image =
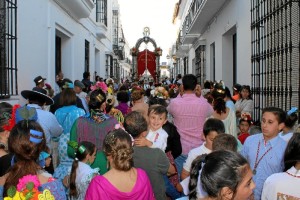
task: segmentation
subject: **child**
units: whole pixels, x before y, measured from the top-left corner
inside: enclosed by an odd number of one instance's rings
[[[41,169],[40,173],[47,177],[52,177],[52,176],[46,168],[50,167],[51,162],[51,158],[50,154],[45,151],[42,151],[39,156],[39,164],[41,168],[42,166],[42,171]]]
[[[262,132],[261,134],[252,135],[248,137],[244,144],[241,154],[247,159],[253,172],[253,179],[257,187],[254,191],[255,200],[260,200],[262,191],[263,185],[266,179],[271,175],[275,173],[282,172],[284,167],[283,158],[284,152],[287,145],[283,139],[278,136],[278,133],[283,129],[286,116],[285,112],[282,109],[274,107],[268,107],[263,109],[262,114],[262,120],[261,124]]]
[[[235,137],[231,135],[227,134],[220,134],[215,137],[215,138],[212,145],[212,151],[225,150],[234,151],[232,152],[237,152],[237,141]],[[203,189],[201,184],[200,181],[200,174],[198,177],[197,185],[194,184],[190,189],[189,187],[190,177],[188,177],[182,181],[176,187],[179,192],[183,192],[185,195],[189,195],[189,194],[191,190],[193,194],[195,191],[198,198],[202,198],[206,196],[207,194]],[[199,160],[201,156],[205,156],[203,155],[196,157],[192,163],[192,164],[191,168],[192,170]]]
[[[76,150],[75,153],[75,160],[73,161],[72,168],[70,176],[66,176],[64,180],[65,185],[69,185],[70,193],[69,191],[70,199],[72,199],[83,200],[85,196],[86,192],[87,189],[93,177],[97,174],[98,174],[99,169],[97,168],[93,169],[89,166],[94,162],[96,155],[97,150],[94,144],[90,142],[85,141],[81,141],[78,145],[77,142],[72,141],[67,143]]]
[[[299,108],[293,107],[287,113],[286,119],[284,123],[285,126],[284,127],[282,131],[282,132],[279,133],[279,136],[287,142],[288,142],[293,135],[294,129],[293,131],[293,127],[298,119],[297,113],[298,109]]]
[[[223,123],[220,119],[210,118],[209,120],[208,118],[204,125],[203,132],[205,138],[205,142],[199,147],[192,149],[188,154],[188,156],[186,162],[184,163],[181,175],[181,180],[182,180],[189,176],[190,172],[191,164],[196,157],[203,154],[207,154],[211,152],[212,150],[212,144],[214,139],[217,135],[225,132],[225,128]]]
[[[204,155],[197,158],[196,162],[193,162],[194,167],[191,170],[191,179],[188,187],[196,189],[199,173],[201,169],[201,181],[203,189],[207,194],[205,199],[229,199],[246,200],[250,199],[253,194],[253,189],[255,188],[255,184],[252,180],[252,171],[246,159],[238,153],[232,151],[218,150],[220,151],[215,151],[207,155]],[[190,200],[197,200],[196,192],[191,190],[189,197]]]
[[[42,151],[39,156],[39,159],[40,165],[42,168],[49,167],[51,163],[51,159],[50,154],[44,151]]]
[[[167,144],[168,133],[161,127],[167,122],[167,111],[165,107],[161,105],[153,105],[149,107],[148,115],[149,123],[149,128],[148,133],[145,139],[139,139],[135,140],[135,145],[138,146],[147,146],[153,148],[158,148],[165,152],[165,151]]]
[[[244,142],[249,135],[250,137],[249,131],[251,124],[252,126],[252,121],[251,117],[249,113],[242,113],[241,117],[239,121],[239,125],[240,133],[238,133],[238,138],[241,143],[244,144]]]

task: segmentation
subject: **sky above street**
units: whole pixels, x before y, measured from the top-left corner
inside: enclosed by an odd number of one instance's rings
[[[157,46],[163,48],[163,54],[161,58],[161,62],[166,61],[166,57],[168,53],[168,50],[175,41],[177,33],[176,32],[176,27],[172,24],[172,20],[174,8],[178,0],[119,0],[121,18],[123,30],[125,37],[131,49],[136,44],[137,40],[143,37],[143,30],[146,26],[150,28],[150,37],[155,40]]]

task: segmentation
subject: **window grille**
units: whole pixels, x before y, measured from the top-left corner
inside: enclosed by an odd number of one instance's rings
[[[3,1],[0,1],[0,99],[8,98],[12,95],[18,95],[17,71],[17,0],[7,0]]]
[[[96,3],[96,21],[101,23],[105,24],[106,27],[107,25],[107,0],[97,0]]]
[[[273,106],[281,108],[286,111],[290,109],[293,106],[300,107],[300,103],[299,98],[300,94],[299,71],[300,73],[299,58],[299,22],[300,13],[299,15],[299,0],[265,0],[263,1],[251,0],[251,47],[252,55],[251,59],[252,65],[252,72],[251,76],[252,80],[252,85],[254,104],[254,114],[253,118],[256,120],[260,120],[261,112],[264,107]]]
[[[197,81],[200,85],[204,85],[203,84],[206,79],[206,58],[205,60],[206,54],[206,49],[205,45],[201,45],[196,49],[195,54],[195,59],[196,57],[195,65],[195,69],[196,73]]]
[[[89,41],[85,40],[85,72],[89,72],[89,60],[90,56],[89,55],[90,51],[89,44],[90,44]]]

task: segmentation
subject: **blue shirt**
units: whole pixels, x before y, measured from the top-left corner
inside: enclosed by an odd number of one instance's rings
[[[50,142],[52,137],[58,137],[63,133],[63,129],[61,125],[58,122],[55,116],[51,112],[43,110],[39,105],[35,104],[28,104],[27,106],[35,108],[37,113],[38,118],[37,121],[40,124],[44,131],[46,139],[46,143],[49,148],[52,149],[51,147],[51,143]]]
[[[283,139],[278,136],[270,140],[265,144],[263,134],[257,134],[248,137],[244,143],[242,151],[240,152],[248,161],[252,170],[254,169],[257,156],[257,158],[257,163],[264,154],[265,155],[258,164],[256,170],[256,174],[252,176],[254,181],[256,185],[254,192],[255,200],[260,200],[264,183],[267,178],[272,174],[282,172],[284,168],[284,164],[283,160],[284,154],[287,144]],[[258,147],[259,141],[260,143],[259,151],[257,155]],[[271,148],[272,148],[269,152],[265,154],[266,151]]]

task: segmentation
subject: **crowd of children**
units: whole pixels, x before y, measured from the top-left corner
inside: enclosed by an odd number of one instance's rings
[[[194,75],[189,74],[179,78],[175,85],[165,80],[165,85],[146,87],[141,82],[129,84],[127,80],[121,85],[116,84],[113,79],[104,80],[100,76],[95,83],[91,82],[89,73],[85,72],[83,81],[57,78],[57,89],[47,92],[51,86],[44,83],[45,79],[39,76],[35,79],[36,87],[21,92],[22,97],[27,101],[25,105],[11,105],[4,102],[0,102],[0,198],[13,199],[23,195],[27,199],[43,199],[43,195],[53,199],[91,200],[124,199],[150,200],[179,199],[230,199],[243,200],[300,199],[300,130],[295,129],[298,118],[298,110],[295,106],[286,112],[276,107],[266,107],[262,111],[260,131],[253,131],[253,103],[250,86],[236,84],[233,88],[234,96],[231,96],[230,91],[223,81],[213,83],[206,81],[202,90]]]

